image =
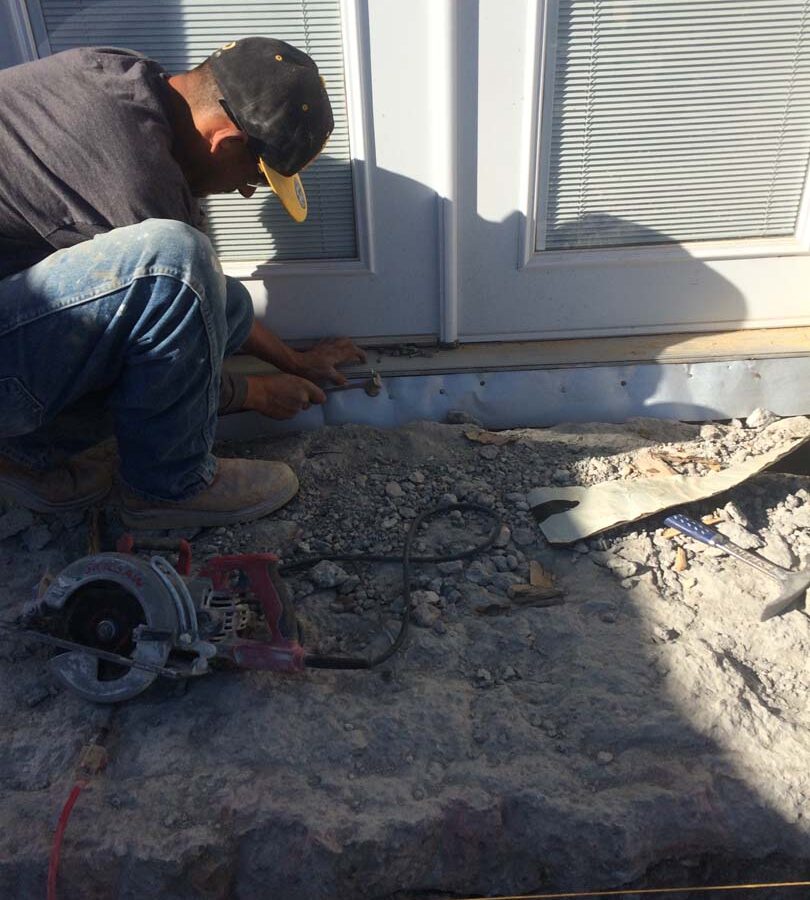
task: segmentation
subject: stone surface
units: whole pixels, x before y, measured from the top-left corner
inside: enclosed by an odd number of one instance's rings
[[[323,560],[313,567],[308,573],[308,577],[317,587],[324,588],[330,588],[338,586],[342,584],[349,579],[349,574],[340,566],[334,562]]]
[[[18,508],[13,508],[0,517],[0,542],[19,533],[30,527],[34,521],[33,515],[29,510]]]
[[[756,549],[762,546],[762,541],[757,535],[753,534],[741,525],[733,521],[721,522],[716,525],[716,529],[727,537],[735,544],[745,549]]]
[[[42,522],[31,526],[22,534],[22,540],[23,544],[27,550],[32,551],[42,550],[52,540],[52,533],[50,528]]]
[[[765,545],[758,553],[778,565],[790,570],[795,566],[796,562],[795,556],[789,544],[780,534],[765,530],[762,534]]]
[[[302,491],[277,516],[249,525],[202,531],[192,539],[197,564],[212,553],[283,551],[285,561],[314,552],[400,554],[407,527],[400,505],[421,512],[445,498],[489,496],[510,536],[475,561],[412,564],[413,625],[403,648],[375,670],[300,673],[218,671],[180,686],[158,681],[135,701],[100,712],[66,690],[54,688],[41,646],[0,639],[0,897],[19,900],[43,896],[53,828],[70,788],[81,748],[106,724],[110,764],[78,798],[65,838],[59,875],[59,897],[206,900],[271,897],[299,900],[421,900],[566,891],[794,878],[810,866],[810,828],[806,814],[810,724],[810,621],[801,610],[763,623],[758,615],[777,589],[767,576],[685,537],[664,538],[663,514],[606,533],[573,548],[547,547],[523,503],[528,492],[563,468],[577,484],[637,476],[633,455],[645,447],[729,464],[772,443],[774,424],[760,428],[639,420],[621,426],[576,424],[543,430],[542,441],[507,443],[488,461],[459,426],[420,423],[386,431],[351,425],[219,448],[218,452],[286,460],[298,471]],[[399,564],[335,562],[288,574],[307,652],[368,658],[383,652],[396,635],[404,602]],[[810,479],[764,472],[736,489],[688,508],[695,519],[724,509],[723,527],[736,526],[780,564],[810,560]],[[12,621],[46,569],[55,574],[87,544],[81,518],[67,526],[11,508],[0,519],[14,526],[0,544],[0,619]],[[461,553],[490,534],[492,521],[459,511],[427,523],[416,535],[416,555]],[[554,574],[565,603],[544,607],[522,606],[497,589],[506,574],[525,584],[533,559]],[[54,536],[40,550],[26,548],[22,533],[45,526]],[[112,541],[122,529],[110,512],[104,540]],[[673,570],[679,546],[687,549],[687,569]],[[385,494],[389,482],[401,485],[402,499]]]

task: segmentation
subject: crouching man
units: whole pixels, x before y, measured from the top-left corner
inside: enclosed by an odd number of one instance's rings
[[[299,489],[295,474],[282,462],[215,458],[211,453],[218,411],[246,408],[284,419],[326,398],[315,381],[345,381],[336,367],[365,357],[349,339],[324,340],[309,351],[294,351],[254,319],[249,293],[240,282],[225,276],[203,227],[198,198],[235,190],[250,198],[258,184],[268,183],[295,220],[306,217],[306,199],[298,173],[319,154],[333,129],[332,107],[314,61],[281,40],[249,38],[224,45],[196,69],[169,77],[157,63],[131,51],[103,48],[73,50],[0,72],[0,402],[0,493],[38,511],[62,511],[99,501],[111,487],[109,468],[70,457],[95,440],[94,425],[111,415],[119,450],[123,521],[129,526],[148,528],[220,525],[264,516],[290,500]],[[222,359],[240,350],[274,364],[281,374],[222,379]]]

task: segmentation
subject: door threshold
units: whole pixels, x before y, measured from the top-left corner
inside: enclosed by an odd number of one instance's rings
[[[445,349],[411,340],[384,346],[378,343],[369,348],[366,344],[367,364],[345,367],[346,374],[366,375],[372,367],[383,376],[488,371],[512,371],[529,369],[660,362],[676,363],[794,357],[810,353],[810,326],[767,329],[754,329],[688,334],[663,334],[529,341],[471,343]],[[249,356],[236,356],[225,363],[230,370],[251,374],[273,371],[271,366]]]
[[[246,437],[351,423],[393,428],[417,419],[446,422],[450,413],[464,413],[489,428],[540,427],[567,422],[620,422],[639,415],[696,422],[745,417],[758,406],[782,416],[810,414],[810,396],[795,386],[810,383],[810,327],[799,327],[696,334],[662,335],[463,345],[456,349],[418,348],[396,356],[396,348],[369,350],[366,364],[345,369],[349,378],[364,377],[373,367],[382,377],[383,389],[379,397],[368,397],[361,390],[331,394],[326,403],[300,414],[293,421],[278,423],[250,412],[220,419],[219,437]],[[250,357],[228,359],[227,368],[249,374],[273,371],[271,367]]]

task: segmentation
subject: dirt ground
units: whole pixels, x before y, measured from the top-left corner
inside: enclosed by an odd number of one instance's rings
[[[700,426],[650,420],[546,429],[543,441],[488,445],[470,439],[466,424],[417,423],[391,432],[351,425],[217,448],[221,454],[287,460],[302,481],[299,497],[273,516],[247,525],[190,533],[197,564],[217,553],[273,550],[289,561],[302,555],[354,552],[398,553],[413,518],[435,504],[469,500],[492,508],[503,525],[494,546],[473,561],[415,565],[412,627],[404,649],[376,670],[349,672],[311,670],[301,675],[221,671],[180,685],[162,682],[118,708],[93,706],[57,686],[48,671],[48,651],[29,642],[0,638],[0,897],[43,898],[51,840],[83,747],[101,727],[108,727],[109,765],[80,795],[64,838],[58,897],[184,900],[407,900],[619,888],[806,879],[810,876],[808,659],[810,622],[802,609],[762,623],[758,615],[777,585],[721,552],[665,530],[662,513],[570,546],[549,547],[526,499],[533,487],[639,478],[638,453],[650,448],[684,473],[700,475],[767,450],[781,426],[764,419]],[[336,563],[302,571],[289,579],[308,648],[325,653],[373,654],[392,639],[403,604],[399,565]],[[810,567],[810,477],[771,470],[687,509],[694,518],[709,516],[731,539],[793,570]],[[0,518],[0,618],[13,621],[47,569],[53,573],[87,551],[88,516],[43,517],[7,505]],[[484,517],[454,512],[418,534],[416,553],[452,553],[489,531]],[[531,580],[532,561],[551,574],[563,595],[554,606],[527,602],[519,587]],[[108,550],[122,529],[112,508],[103,517],[101,538]],[[756,897],[807,896],[774,889]]]

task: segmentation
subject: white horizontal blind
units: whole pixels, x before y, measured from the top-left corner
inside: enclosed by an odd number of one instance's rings
[[[553,78],[553,107],[543,126],[551,129],[545,189],[539,196],[537,250],[786,236],[794,235],[810,154],[810,0],[549,0],[557,17],[548,76]]]
[[[288,41],[312,56],[325,80],[334,111],[335,128],[323,154],[302,175],[310,207],[307,222],[294,224],[268,188],[260,188],[249,201],[236,194],[221,195],[206,201],[211,237],[222,259],[241,260],[351,258],[356,256],[355,228],[349,138],[345,98],[339,0],[27,0],[40,4],[52,52],[85,45],[117,46],[137,50],[159,61],[171,74],[188,69],[201,62],[226,41],[253,35],[273,37]]]

